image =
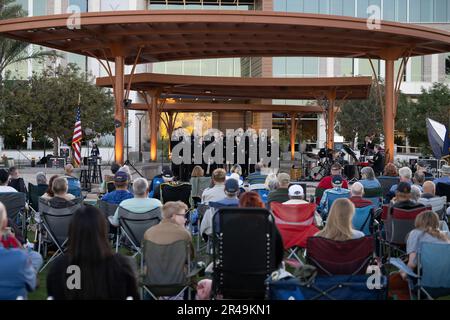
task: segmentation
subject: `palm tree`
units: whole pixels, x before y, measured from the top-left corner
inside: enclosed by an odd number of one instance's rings
[[[29,44],[23,42],[0,37],[0,85],[3,79],[3,74],[7,67],[13,64],[29,60],[38,59],[43,59],[47,57],[53,57],[58,56],[55,51],[34,50],[32,51],[27,50]],[[15,3],[15,0],[0,0],[0,20],[10,19],[27,16],[27,12],[23,9],[21,5]]]

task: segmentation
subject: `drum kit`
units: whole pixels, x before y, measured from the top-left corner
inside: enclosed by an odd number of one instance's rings
[[[357,181],[361,175],[360,173],[362,168],[366,167],[371,165],[369,161],[371,157],[365,156],[358,158],[354,151],[349,146],[344,144],[343,149],[337,152],[328,152],[328,155],[322,151],[318,155],[310,152],[303,154],[303,169],[305,173],[305,176],[314,181],[319,181],[324,177],[330,174],[332,164],[336,162],[341,164],[343,168],[343,175],[350,181]],[[349,154],[349,161],[345,160],[345,155]]]

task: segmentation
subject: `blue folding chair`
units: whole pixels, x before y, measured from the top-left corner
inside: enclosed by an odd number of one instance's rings
[[[82,198],[82,192],[80,180],[79,180],[76,178],[70,177],[66,177],[66,178],[68,182],[68,193],[71,194],[77,198]]]
[[[344,193],[335,193],[331,191],[327,190],[327,197],[325,206],[323,208],[319,208],[321,213],[323,218],[326,218],[328,215],[329,210],[330,210],[332,205],[337,199],[346,198],[350,198],[350,190],[344,189],[340,189],[344,191]]]
[[[371,235],[372,233],[371,226],[372,228],[373,222],[373,210],[372,206],[369,205],[365,207],[355,208],[355,213],[352,220],[353,228],[362,232],[366,235]]]
[[[164,179],[161,177],[154,177],[152,181],[152,190],[150,190],[149,194],[149,198],[153,198],[155,192],[159,187],[160,189],[160,184],[164,182]]]
[[[421,299],[422,293],[429,299],[450,295],[450,244],[423,242],[420,245],[420,251],[417,257],[417,274],[412,270],[399,258],[391,258],[390,263],[406,273],[409,279],[409,286],[411,298]]]

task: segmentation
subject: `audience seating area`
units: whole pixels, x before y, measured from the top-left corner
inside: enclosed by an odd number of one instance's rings
[[[266,202],[271,191],[261,175],[251,177],[257,184],[240,186],[245,192],[232,193],[228,182],[218,182],[209,177],[194,177],[189,182],[178,182],[156,177],[144,196],[143,200],[160,195],[155,201],[160,205],[144,212],[131,210],[101,198],[96,205],[102,213],[108,226],[109,244],[116,254],[129,256],[136,265],[136,279],[141,299],[173,299],[177,300],[208,299],[335,300],[385,300],[392,297],[388,291],[391,274],[399,272],[408,284],[410,299],[431,299],[450,296],[450,239],[447,243],[419,242],[416,256],[416,265],[412,267],[408,241],[410,233],[418,228],[418,221],[423,213],[432,211],[438,214],[440,228],[448,236],[447,216],[450,212],[450,185],[438,182],[435,195],[412,202],[421,206],[410,209],[398,207],[399,200],[395,198],[389,204],[386,199],[392,187],[402,183],[398,177],[377,177],[381,187],[365,191],[359,198],[370,201],[363,205],[351,205],[355,209],[349,221],[335,222],[334,212],[344,202],[353,203],[354,194],[351,183],[348,192],[327,195],[327,215],[322,215],[314,197],[307,199],[315,185],[302,185],[304,191],[289,195],[290,203]],[[44,259],[44,264],[37,271],[45,275],[56,260],[67,253],[70,225],[75,214],[84,208],[81,192],[67,205],[56,204],[43,196],[46,188],[29,183],[27,193],[0,193],[0,201],[6,208],[8,221],[21,231],[16,236],[23,244],[35,242],[34,248]],[[144,234],[153,227],[165,223],[176,223],[178,216],[184,216],[174,229],[190,233],[189,240],[162,240],[160,244],[145,238]],[[335,223],[349,223],[354,236],[343,240],[329,238],[329,231]],[[229,199],[231,205],[221,204],[221,192],[208,202],[203,201],[203,195],[224,183],[223,199]],[[167,204],[180,201],[187,209],[168,218]],[[246,205],[241,201],[247,193],[257,198],[261,205]],[[201,233],[203,219],[212,219],[212,234]],[[120,192],[120,187],[109,184],[105,186],[105,193]],[[313,190],[312,194],[322,197],[326,190]],[[110,224],[114,216],[118,217],[119,225]],[[140,184],[134,179],[133,190]]]

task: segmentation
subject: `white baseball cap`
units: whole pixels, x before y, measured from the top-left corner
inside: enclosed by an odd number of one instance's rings
[[[302,186],[298,185],[291,185],[293,186],[289,187],[288,192],[289,196],[304,196],[304,192]]]

